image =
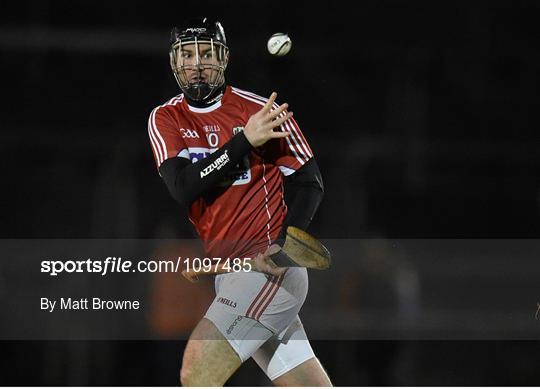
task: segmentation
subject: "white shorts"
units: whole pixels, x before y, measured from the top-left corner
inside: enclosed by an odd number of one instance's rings
[[[279,334],[290,325],[297,315],[305,300],[308,289],[308,277],[306,268],[288,268],[285,274],[279,277],[270,276],[259,272],[243,272],[223,274],[216,276],[215,283],[216,297],[207,311],[222,310],[237,315],[251,318],[261,323],[275,334]]]
[[[281,333],[272,337],[261,346],[252,356],[255,361],[268,377],[272,381],[304,362],[315,357],[315,355],[308,340],[302,324],[298,316],[295,320],[290,324],[288,328]]]
[[[283,277],[271,277],[257,272],[225,274],[216,277],[216,298],[204,316],[213,322],[227,340],[243,362],[252,357],[270,379],[273,380],[314,356],[298,314],[307,294],[307,271],[303,268],[290,268]]]

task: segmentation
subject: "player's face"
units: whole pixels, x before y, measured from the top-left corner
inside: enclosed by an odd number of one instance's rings
[[[198,45],[193,44],[184,46],[180,53],[182,62],[185,68],[189,83],[200,82],[204,82],[208,83],[212,75],[212,70],[214,66],[218,66],[219,62],[216,54],[210,44],[202,43]]]
[[[203,100],[209,96],[216,90],[224,84],[224,72],[226,68],[228,59],[228,51],[227,47],[218,42],[212,41],[181,41],[172,46],[170,53],[171,66],[180,87],[187,95],[195,100]]]
[[[181,45],[175,52],[176,57],[175,61],[177,69],[182,69],[180,75],[182,79],[181,81],[188,84],[198,84],[200,83],[215,84],[219,75],[219,71],[226,63],[225,53],[219,45],[202,42],[196,43],[190,43]]]

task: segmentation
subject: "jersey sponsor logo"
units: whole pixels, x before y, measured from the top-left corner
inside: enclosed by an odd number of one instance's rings
[[[232,173],[231,179],[234,181],[233,185],[239,185],[249,183],[251,179],[250,163],[249,158],[247,154],[237,165],[235,170]]]
[[[181,128],[180,131],[182,135],[182,138],[190,138],[194,139],[195,138],[199,138],[199,137],[198,133],[194,130]]]
[[[217,149],[215,148],[211,149],[202,147],[190,147],[188,148],[189,154],[189,156],[192,162],[193,163],[194,163],[203,159],[207,157]]]
[[[220,297],[219,297],[217,301],[223,304],[227,305],[231,307],[236,308],[237,304],[237,303],[226,298]]]
[[[225,150],[223,155],[219,157],[213,162],[203,170],[200,173],[200,178],[203,178],[215,170],[219,170],[227,164],[230,160],[228,154],[228,150]]]
[[[234,184],[232,185],[239,185],[244,184],[250,182],[251,177],[250,168],[249,157],[245,156],[242,161],[238,164],[238,168],[236,172],[235,171]],[[243,131],[245,127],[241,126],[237,126],[232,128],[233,136]]]
[[[204,124],[203,129],[206,133],[213,132],[220,132],[221,129],[220,129],[219,125],[205,125]]]
[[[249,160],[247,156],[238,164],[237,168],[231,171],[230,175],[225,181],[224,185],[230,185],[232,180],[232,185],[241,185],[249,183],[251,180],[251,172]],[[186,150],[189,152],[189,158],[193,164],[211,155],[218,148],[190,147]]]

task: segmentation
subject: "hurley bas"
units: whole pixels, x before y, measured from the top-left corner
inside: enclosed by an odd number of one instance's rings
[[[53,300],[46,298],[41,298],[41,310],[46,310],[51,313],[57,308],[61,310],[140,310],[140,302],[137,300],[105,300],[95,297],[91,299],[87,298],[74,299],[72,298],[60,298],[60,300]]]

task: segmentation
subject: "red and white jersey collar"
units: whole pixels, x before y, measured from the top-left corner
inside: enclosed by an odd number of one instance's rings
[[[212,112],[220,108],[230,92],[230,86],[226,86],[225,90],[221,98],[214,103],[206,107],[201,108],[199,107],[195,107],[191,105],[187,102],[187,99],[184,99],[184,105],[185,103],[187,109],[193,112],[198,113],[207,113]]]

